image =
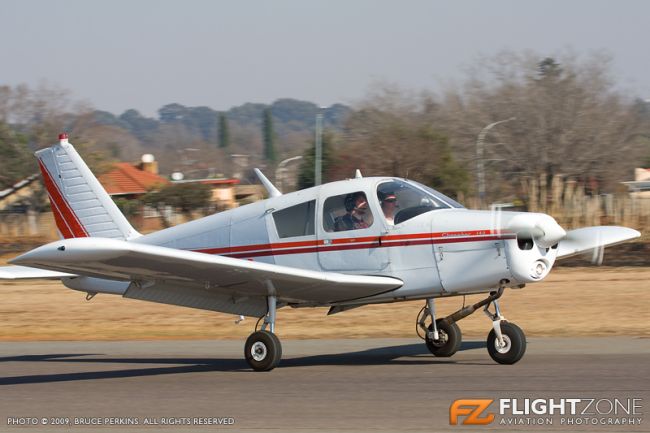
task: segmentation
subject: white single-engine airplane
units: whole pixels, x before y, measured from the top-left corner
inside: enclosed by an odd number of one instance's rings
[[[146,235],[139,234],[127,221],[63,133],[57,145],[35,152],[62,239],[37,248],[9,261],[17,266],[0,267],[1,279],[59,278],[66,287],[87,293],[87,299],[98,293],[261,318],[245,344],[244,356],[253,370],[268,371],[277,366],[281,358],[281,344],[275,333],[276,309],[283,307],[330,307],[329,315],[364,305],[412,300],[427,300],[416,321],[427,347],[434,356],[450,357],[461,347],[461,332],[456,322],[482,307],[493,324],[486,341],[489,354],[499,364],[513,364],[523,357],[527,344],[521,328],[503,318],[497,302],[506,287],[519,288],[546,278],[556,259],[638,237],[640,233],[629,228],[608,226],[584,228],[565,232],[552,217],[542,213],[471,211],[443,194],[411,180],[389,177],[364,177],[357,171],[356,177],[282,195],[259,170],[255,170],[270,198]],[[434,298],[484,293],[488,296],[443,318],[435,318]]]

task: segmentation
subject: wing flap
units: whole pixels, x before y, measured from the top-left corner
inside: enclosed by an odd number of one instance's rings
[[[278,297],[288,300],[307,301],[325,303],[354,299],[370,296],[396,289],[402,285],[402,281],[391,277],[356,275],[313,271],[245,260],[106,238],[76,238],[56,241],[28,252],[9,262],[59,272],[66,272],[93,277],[144,282],[169,282],[188,283],[223,293],[234,293],[244,296],[264,296],[274,289]]]
[[[132,284],[123,296],[127,298],[200,309],[254,317],[259,317],[267,313],[267,302],[265,297],[255,296],[241,298],[221,293],[216,290],[207,290],[199,287],[159,284],[140,286]]]

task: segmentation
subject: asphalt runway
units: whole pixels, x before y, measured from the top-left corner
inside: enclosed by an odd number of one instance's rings
[[[627,337],[569,339],[529,338],[527,353],[521,362],[512,366],[497,365],[489,358],[483,341],[467,341],[453,358],[433,358],[418,339],[317,340],[283,341],[283,362],[272,372],[259,373],[249,370],[242,358],[243,341],[74,342],[0,343],[0,431],[74,431],[267,431],[461,431],[465,430],[556,431],[650,431],[650,417],[641,415],[642,425],[560,425],[556,416],[552,425],[503,426],[499,424],[501,418],[484,427],[449,426],[449,406],[457,398],[521,398],[642,399],[642,412],[647,414],[650,397],[650,339]],[[146,420],[160,423],[156,426],[143,425]],[[90,422],[102,425],[89,427],[80,424]],[[37,421],[37,426],[15,425]],[[53,421],[72,425],[52,426]]]

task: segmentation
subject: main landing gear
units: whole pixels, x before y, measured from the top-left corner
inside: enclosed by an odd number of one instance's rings
[[[275,295],[267,297],[268,307],[268,312],[264,317],[263,323],[261,328],[258,332],[256,325],[256,331],[251,334],[246,341],[244,352],[245,358],[250,367],[257,371],[269,371],[275,368],[279,364],[282,354],[282,347],[279,338],[275,335],[276,299]]]
[[[487,350],[493,360],[501,364],[514,364],[522,358],[526,349],[526,340],[523,332],[516,324],[507,322],[500,312],[498,301],[505,287],[500,287],[497,291],[493,292],[486,298],[472,305],[464,307],[444,318],[436,319],[434,299],[429,298],[417,318],[417,332],[425,341],[426,346],[433,355],[439,357],[449,357],[456,353],[460,348],[462,340],[462,334],[456,322],[470,315],[483,306],[484,313],[492,320],[492,328],[487,338]],[[494,314],[489,310],[490,305],[494,305]],[[427,327],[426,322],[431,316],[431,322]],[[420,331],[424,334],[423,338]]]

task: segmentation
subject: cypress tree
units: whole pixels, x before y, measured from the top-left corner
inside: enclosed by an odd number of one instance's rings
[[[263,122],[262,129],[264,148],[264,158],[270,163],[275,163],[276,159],[275,140],[275,136],[273,126],[273,122],[270,108],[265,108],[263,115]]]
[[[230,137],[227,117],[226,117],[225,113],[220,113],[219,118],[219,140],[218,144],[220,148],[228,148],[230,144]]]

